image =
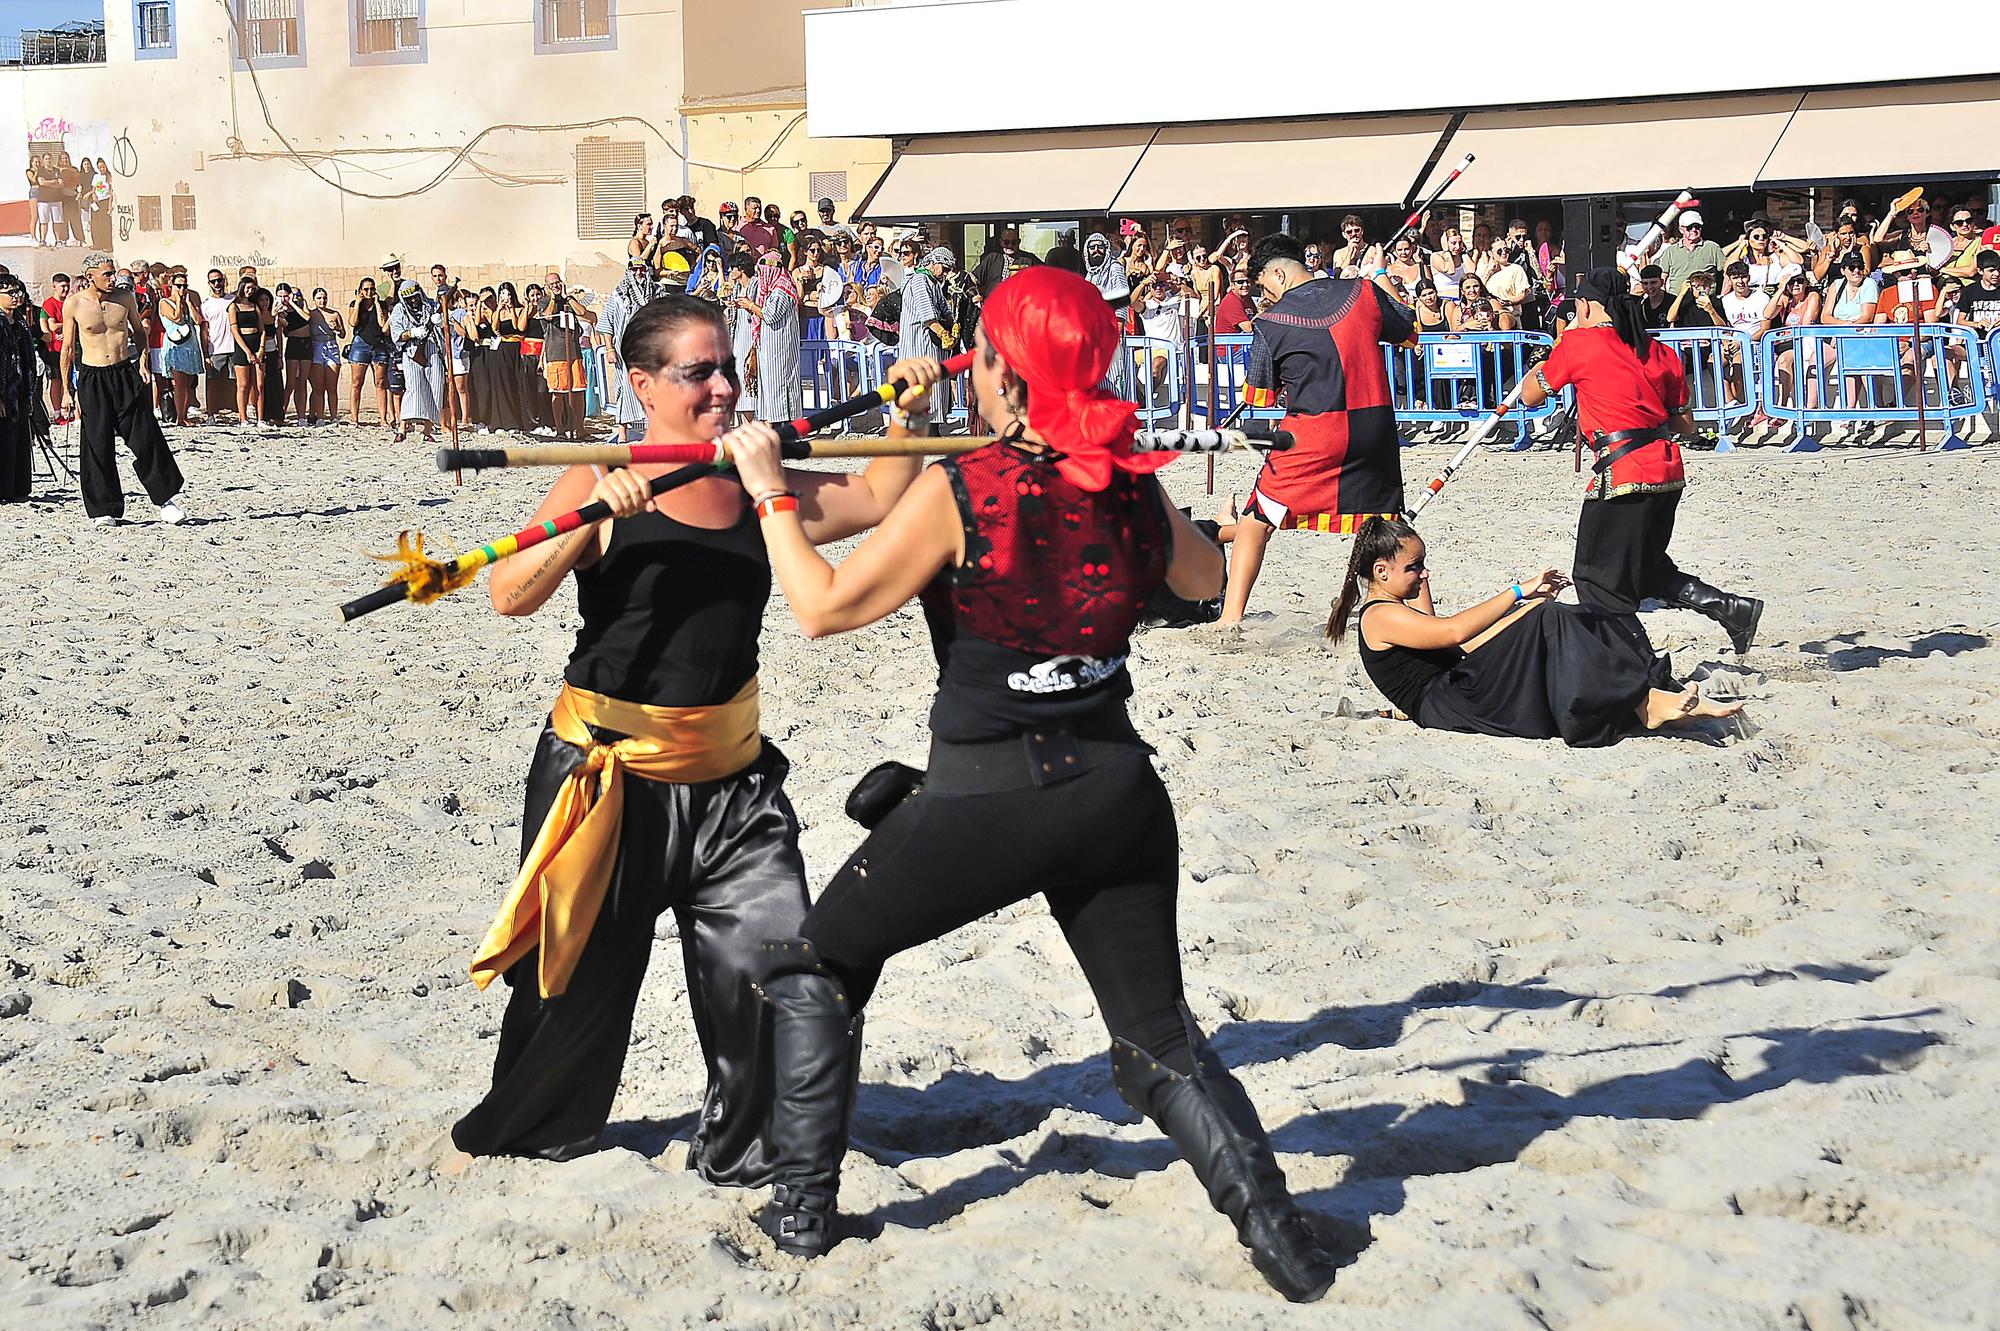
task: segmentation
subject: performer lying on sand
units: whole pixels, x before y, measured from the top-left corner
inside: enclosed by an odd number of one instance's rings
[[[1687,719],[1736,715],[1741,704],[1717,704],[1672,681],[1663,658],[1653,658],[1627,615],[1553,601],[1569,580],[1549,568],[1457,614],[1439,617],[1433,611],[1423,539],[1402,519],[1370,518],[1357,533],[1348,578],[1326,628],[1337,641],[1355,618],[1362,661],[1371,681],[1399,710],[1425,728],[1535,739],[1561,737],[1571,747],[1607,746],[1630,734]]]
[[[512,989],[500,1033],[491,1090],[452,1130],[454,1174],[473,1156],[504,1154],[564,1159],[593,1150],[614,1101],[659,913],[671,907],[678,918],[691,1013],[707,1067],[707,1087],[689,1164],[711,1182],[755,1187],[772,1178],[762,1133],[769,1109],[765,1017],[749,976],[764,939],[797,931],[808,904],[796,819],[782,788],[790,764],[759,732],[758,640],[771,582],[764,544],[743,488],[727,474],[701,479],[652,500],[647,482],[671,468],[645,465],[600,476],[580,465],[566,470],[535,514],[547,520],[596,499],[611,504],[615,518],[567,533],[494,567],[489,591],[503,615],[535,614],[573,573],[582,625],[528,774],[521,872],[472,965],[482,987],[503,973]],[[644,305],[624,327],[619,355],[656,443],[711,440],[734,418],[739,372],[717,307],[672,293]],[[805,542],[842,540],[882,520],[919,473],[921,459],[878,458],[862,473],[787,472]],[[927,386],[943,375],[929,361],[890,366],[891,379]]]
[[[861,819],[874,830],[823,893],[795,937],[772,942],[760,987],[776,1012],[774,1110],[768,1140],[779,1156],[776,1189],[759,1222],[784,1250],[812,1257],[828,1249],[854,1091],[862,1012],[888,959],[1039,891],[1064,931],[1111,1034],[1113,1073],[1121,1095],[1173,1139],[1268,1281],[1293,1301],[1319,1298],[1335,1274],[1292,1198],[1252,1103],[1209,1046],[1184,1006],[1174,906],[1180,881],[1173,806],[1127,713],[1129,636],[1150,594],[1163,583],[1190,600],[1215,596],[1223,579],[1222,552],[1167,503],[1152,473],[1166,457],[1130,453],[1134,408],[1098,387],[1118,347],[1117,323],[1097,289],[1083,278],[1043,265],[1009,277],[984,302],[972,399],[1000,440],[926,472],[882,526],[836,569],[813,550],[779,468],[776,434],[756,425],[729,437],[745,487],[757,496],[772,567],[800,624],[812,636],[857,629],[887,616],[921,592],[940,664],[929,771],[919,792]]]

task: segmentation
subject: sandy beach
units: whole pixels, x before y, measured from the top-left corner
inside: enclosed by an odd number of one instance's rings
[[[486,1160],[458,1179],[430,1173],[442,1130],[484,1091],[505,996],[473,989],[466,962],[514,868],[525,765],[575,629],[570,593],[526,622],[494,616],[480,588],[340,626],[336,605],[381,581],[366,555],[414,526],[451,551],[525,522],[548,474],[437,475],[424,446],[350,430],[176,432],[192,523],[167,529],[128,477],[131,524],[93,530],[70,489],[7,510],[13,552],[0,571],[0,716],[0,1326],[28,1328],[965,1328],[1284,1328],[1879,1331],[2000,1326],[2000,900],[1999,474],[1991,450],[1925,457],[1908,448],[1694,457],[1675,553],[1690,570],[1769,599],[1758,646],[1738,665],[1714,625],[1678,611],[1646,616],[1680,670],[1747,697],[1752,724],[1593,749],[1425,732],[1396,719],[1321,627],[1348,553],[1338,537],[1281,536],[1244,629],[1142,634],[1134,714],[1180,807],[1188,1001],[1261,1108],[1300,1199],[1348,1264],[1322,1304],[1293,1309],[1268,1290],[1168,1143],[1117,1099],[1092,998],[1039,901],[991,917],[893,963],[872,1007],[839,1246],[812,1266],[777,1254],[751,1220],[761,1195],[714,1190],[681,1168],[700,1072],[671,922],[663,925],[605,1151],[572,1164]],[[774,596],[762,670],[766,733],[786,751],[815,889],[861,836],[840,810],[853,779],[887,757],[921,764],[933,659],[914,610],[853,636],[808,643]],[[1566,452],[1476,457],[1424,517],[1439,596],[1460,606],[1570,553],[1580,487]],[[1183,460],[1164,476],[1203,515],[1202,462]],[[1413,487],[1448,456],[1433,445],[1405,454]],[[1220,488],[1247,489],[1251,462],[1226,458]]]

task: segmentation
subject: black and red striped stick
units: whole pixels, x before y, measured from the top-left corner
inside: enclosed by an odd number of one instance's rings
[[[1459,178],[1475,159],[1475,155],[1468,152],[1430,195],[1424,199],[1382,246],[1385,256],[1389,255],[1395,243],[1405,234],[1419,225],[1424,215],[1429,212],[1444,192]]]
[[[599,500],[456,556],[448,561],[433,560],[424,553],[422,534],[402,533],[396,554],[387,557],[402,566],[384,587],[341,606],[343,622],[401,602],[429,603],[470,583],[480,568],[554,538],[612,516],[611,506]],[[899,379],[790,422],[778,423],[775,428],[785,444],[796,443],[805,435],[897,400],[911,385]],[[710,460],[683,467],[651,480],[648,492],[654,497],[717,472],[714,444],[710,444]],[[964,353],[942,363],[948,377],[970,367],[974,353]]]

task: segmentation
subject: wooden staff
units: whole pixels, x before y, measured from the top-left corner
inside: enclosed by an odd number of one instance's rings
[[[612,516],[611,506],[601,500],[486,544],[443,562],[426,555],[421,533],[402,532],[396,552],[384,558],[400,566],[385,586],[340,607],[344,622],[400,602],[429,603],[470,583],[479,569],[555,537]],[[775,424],[782,441],[791,443],[816,430],[896,401],[911,385],[899,379],[793,421]],[[651,481],[648,492],[654,497],[717,472],[712,459],[661,476]],[[967,369],[974,354],[965,353],[942,363],[947,377]]]
[[[638,465],[699,465],[722,470],[734,464],[726,447],[719,442],[707,443],[571,445],[533,445],[502,448],[439,449],[436,462],[441,471],[576,465],[623,467]],[[991,438],[908,437],[887,439],[787,440],[780,448],[786,460],[959,455],[992,444]],[[1133,452],[1213,452],[1290,447],[1290,433],[1266,429],[1169,430],[1135,432]]]

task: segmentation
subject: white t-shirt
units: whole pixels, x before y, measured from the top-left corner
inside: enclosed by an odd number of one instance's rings
[[[1754,287],[1747,296],[1738,296],[1732,292],[1725,293],[1721,300],[1724,313],[1731,326],[1755,335],[1760,327],[1770,299],[1767,294]]]
[[[232,308],[236,300],[232,295],[206,297],[202,300],[200,310],[206,325],[209,354],[215,355],[234,350],[234,342],[232,332]]]
[[[1770,263],[1759,263],[1753,260],[1747,260],[1753,292],[1760,290],[1774,293],[1781,288],[1790,277],[1803,271],[1798,264],[1774,255]]]
[[[1185,328],[1185,305],[1182,297],[1178,294],[1162,299],[1148,299],[1141,308],[1141,320],[1146,336],[1165,340],[1177,346],[1183,341]]]

